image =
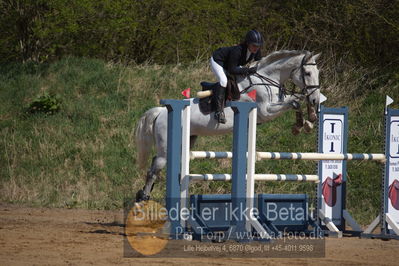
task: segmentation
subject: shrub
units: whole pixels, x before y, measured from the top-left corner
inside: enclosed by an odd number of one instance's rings
[[[61,101],[59,96],[46,93],[42,94],[44,95],[37,96],[29,106],[27,112],[30,113],[43,113],[51,115],[59,111],[61,106]]]

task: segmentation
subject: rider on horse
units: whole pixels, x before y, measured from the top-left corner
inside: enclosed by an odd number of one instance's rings
[[[210,62],[211,68],[217,78],[219,83],[217,87],[214,91],[214,101],[216,105],[215,119],[220,123],[227,123],[223,109],[227,84],[227,78],[226,73],[233,75],[245,75],[254,74],[256,71],[256,67],[249,68],[245,67],[241,67],[254,60],[257,61],[261,59],[261,55],[260,48],[263,44],[263,39],[261,34],[255,30],[250,30],[246,35],[245,40],[240,44],[236,46],[220,48],[213,52]]]

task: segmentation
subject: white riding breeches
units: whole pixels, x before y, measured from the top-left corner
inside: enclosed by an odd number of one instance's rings
[[[227,77],[225,73],[224,68],[214,61],[213,57],[212,56],[210,59],[210,64],[211,68],[217,79],[222,87],[227,87]]]

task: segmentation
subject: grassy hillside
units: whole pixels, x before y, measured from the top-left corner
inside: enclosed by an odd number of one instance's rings
[[[0,71],[0,148],[0,200],[40,206],[47,206],[109,209],[120,208],[125,200],[134,196],[136,191],[144,185],[144,172],[138,171],[135,161],[134,127],[137,120],[150,107],[158,105],[161,98],[182,98],[180,92],[188,87],[198,90],[200,81],[214,79],[206,63],[193,63],[189,65],[160,66],[156,65],[131,65],[109,64],[98,60],[79,58],[66,58],[50,64],[16,64],[2,65]],[[334,67],[332,60],[324,59],[321,77],[323,92],[329,99],[326,105],[330,107],[349,106],[350,137],[349,152],[381,152],[383,145],[383,111],[385,95],[389,94],[399,103],[399,76],[383,75],[373,71],[347,66]],[[381,166],[372,162],[348,162],[348,208],[360,222],[367,223],[379,212]],[[257,149],[264,151],[316,151],[316,133],[292,137],[290,128],[294,120],[294,113],[290,112],[274,121],[258,127]],[[313,173],[316,167],[314,162],[281,161],[277,162],[264,161],[257,164],[257,173]],[[257,183],[257,192],[283,193],[289,192],[296,193],[307,192],[314,196],[315,188],[313,184]],[[229,173],[231,165],[227,160],[212,161],[200,160],[192,162],[192,173]],[[199,138],[195,150],[231,150],[232,136],[226,137]],[[53,114],[35,113],[29,112],[29,105],[42,95],[59,100],[53,104],[60,109]],[[191,187],[192,193],[224,193],[230,191],[230,183],[195,183]],[[163,199],[166,181],[162,179],[155,185],[154,198]]]

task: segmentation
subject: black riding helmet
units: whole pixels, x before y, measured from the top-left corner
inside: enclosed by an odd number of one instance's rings
[[[258,46],[262,46],[263,44],[263,38],[261,34],[257,31],[255,30],[251,30],[249,31],[248,31],[245,38],[245,42],[248,44],[252,44]]]

